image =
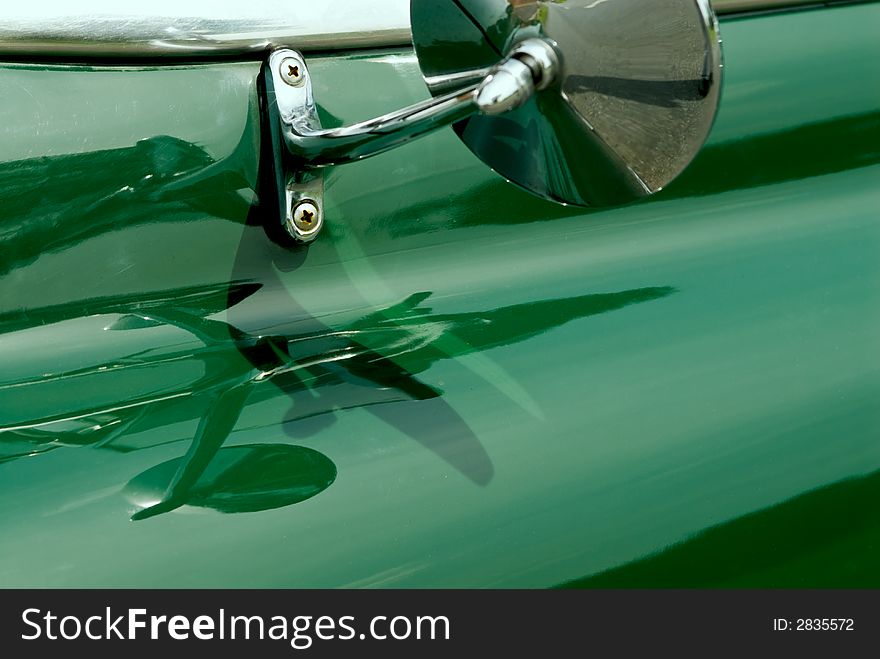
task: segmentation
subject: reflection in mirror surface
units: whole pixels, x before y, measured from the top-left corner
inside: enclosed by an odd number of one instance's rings
[[[720,41],[714,16],[706,0],[659,0],[649,3],[636,0],[473,0],[421,0],[412,4],[414,41],[424,75],[433,93],[440,93],[450,76],[462,76],[464,71],[485,68],[509,53],[516,43],[538,36],[553,43],[563,62],[558,84],[536,95],[522,107],[501,116],[475,116],[457,123],[456,130],[470,149],[504,177],[541,196],[564,203],[592,206],[626,203],[662,189],[685,168],[700,149],[712,125],[719,100],[721,65]]]

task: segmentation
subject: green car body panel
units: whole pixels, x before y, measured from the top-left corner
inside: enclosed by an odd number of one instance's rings
[[[18,63],[0,67],[4,154],[0,169],[0,585],[30,587],[222,587],[880,586],[880,258],[880,4],[859,5],[743,16],[724,20],[725,78],[720,112],[707,145],[681,178],[647,202],[604,210],[567,209],[530,196],[489,171],[447,130],[366,161],[327,170],[324,233],[308,248],[288,249],[269,241],[262,226],[274,216],[257,202],[265,153],[258,106],[259,61],[109,68]],[[389,111],[428,96],[411,49],[312,54],[308,61],[323,124],[331,127]]]

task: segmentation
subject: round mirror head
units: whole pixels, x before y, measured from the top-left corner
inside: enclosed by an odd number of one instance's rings
[[[721,78],[721,53],[717,22],[707,0],[416,0],[411,1],[411,14],[414,43],[422,72],[433,96],[479,81],[521,41],[537,37],[552,43],[561,62],[552,85],[535,93],[522,107],[497,115],[474,115],[455,124],[455,131],[473,152],[503,177],[538,195],[559,202],[585,206],[605,206],[625,203],[659,191],[684,170],[704,143],[718,108]]]

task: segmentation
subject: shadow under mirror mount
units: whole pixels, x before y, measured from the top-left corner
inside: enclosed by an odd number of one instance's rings
[[[530,192],[557,203],[596,207],[624,204],[659,191],[683,171],[703,145],[717,112],[721,79],[721,53],[717,22],[707,0],[660,0],[650,3],[624,0],[412,0],[411,13],[415,50],[432,99],[372,119],[337,128],[323,128],[317,113],[307,63],[299,52],[287,49],[273,51],[266,65],[265,80],[278,200],[285,232],[300,244],[313,241],[324,225],[323,168],[372,157],[450,124],[474,153],[499,174]]]

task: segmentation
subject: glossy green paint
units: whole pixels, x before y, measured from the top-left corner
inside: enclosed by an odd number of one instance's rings
[[[325,233],[307,250],[287,251],[265,239],[267,212],[254,202],[259,140],[254,63],[121,71],[15,66],[1,68],[4,161],[0,166],[0,362],[0,584],[7,586],[524,586],[783,585],[878,586],[876,474],[880,466],[880,345],[880,138],[876,4],[729,20],[722,25],[727,70],[721,110],[708,146],[679,180],[645,204],[592,212],[557,207],[511,187],[480,164],[450,131],[328,173]],[[372,52],[310,59],[324,125],[363,119],[427,96],[411,52]]]

